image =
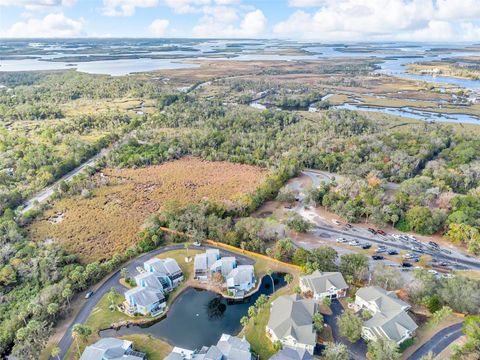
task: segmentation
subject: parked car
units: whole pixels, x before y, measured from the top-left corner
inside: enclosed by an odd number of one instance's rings
[[[339,243],[344,243],[348,241],[345,239],[346,238],[341,237],[340,237],[336,239],[336,242]]]
[[[370,233],[375,234],[377,233],[375,229],[371,228],[366,229],[370,232]]]
[[[410,261],[417,262],[421,261],[420,260],[420,258],[418,257],[414,257],[410,258]]]
[[[379,255],[372,255],[372,259],[375,260],[383,260],[384,258],[383,256]]]
[[[201,243],[197,241],[196,241],[192,243],[194,245],[192,246],[200,247],[201,245]]]
[[[361,245],[362,249],[370,249],[372,245],[369,243],[365,243]]]
[[[430,269],[428,271],[430,274],[437,275],[438,273],[436,270]]]
[[[339,221],[335,219],[334,220],[333,218],[332,223],[336,225],[341,225],[340,221]]]
[[[382,253],[386,251],[386,247],[381,245],[374,251],[377,253]]]
[[[389,249],[391,250],[388,250],[387,254],[390,255],[398,255],[398,251],[394,249]]]
[[[436,248],[437,248],[438,250],[439,246],[436,242],[432,241],[428,241],[430,242],[428,243],[431,247]]]
[[[139,266],[137,266],[136,269],[138,273],[142,273],[145,272],[145,269]]]
[[[402,267],[407,268],[409,268],[413,266],[411,263],[407,262],[402,262]]]
[[[349,223],[348,222],[345,226],[349,229],[351,229],[353,226]]]
[[[410,249],[416,252],[422,253],[424,252],[422,248],[418,246],[414,246]]]
[[[410,253],[407,253],[403,255],[404,260],[405,259],[409,259],[413,257],[415,257],[415,255]]]
[[[377,233],[381,235],[387,235],[386,232],[380,229],[379,229],[375,231],[377,232]]]
[[[446,249],[442,249],[441,251],[447,254],[452,254],[452,252],[450,250]],[[468,255],[465,256],[470,257]]]
[[[85,299],[89,299],[93,294],[93,291],[90,291],[86,293],[85,298]]]
[[[353,240],[348,243],[348,244],[352,246],[359,246],[360,244],[357,240]]]

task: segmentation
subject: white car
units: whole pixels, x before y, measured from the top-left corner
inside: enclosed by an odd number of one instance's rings
[[[439,274],[438,273],[436,270],[430,269],[429,268],[428,273],[435,275]]]
[[[340,237],[336,239],[336,242],[339,243],[344,243],[348,241],[345,239],[346,238],[341,237]]]
[[[200,247],[201,245],[201,243],[197,241],[192,243],[194,245],[192,246]]]
[[[360,246],[360,244],[357,240],[353,240],[348,243],[348,244],[352,246]]]
[[[334,219],[333,218],[332,223],[334,223],[336,225],[341,225],[341,224],[338,220]]]
[[[145,269],[139,266],[136,267],[137,272],[141,273],[145,272]]]

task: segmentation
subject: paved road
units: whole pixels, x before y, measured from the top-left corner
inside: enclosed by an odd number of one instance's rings
[[[418,360],[425,355],[431,351],[435,355],[437,355],[450,345],[454,341],[463,335],[462,330],[462,323],[451,326],[440,331],[432,337],[429,341],[424,344],[413,353],[407,360]]]
[[[74,319],[67,329],[65,333],[58,344],[61,350],[59,358],[63,359],[66,353],[74,341],[71,336],[73,325],[79,323],[84,323],[87,319],[91,312],[104,295],[109,292],[112,287],[116,289],[118,292],[122,292],[126,290],[126,288],[119,284],[120,276],[120,270],[117,270],[104,282],[84,304],[76,315]],[[171,245],[143,254],[124,265],[128,270],[130,274],[135,274],[138,266],[143,267],[143,263],[147,260],[157,255],[174,250],[184,249],[184,244],[179,244],[177,245]],[[248,257],[220,249],[220,254],[223,256],[235,256],[239,264],[254,264],[254,260]],[[50,357],[50,360],[56,360],[56,358]],[[208,247],[200,247],[199,249],[205,249]]]
[[[330,307],[332,311],[332,315],[324,315],[325,323],[331,327],[334,341],[340,343],[345,344],[348,348],[350,352],[352,358],[356,360],[362,360],[366,359],[367,347],[366,343],[360,338],[356,343],[352,344],[349,340],[339,335],[339,331],[336,320],[344,311],[343,307],[338,300],[333,300]]]

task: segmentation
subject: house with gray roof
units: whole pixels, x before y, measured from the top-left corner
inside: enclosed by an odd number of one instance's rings
[[[222,334],[216,345],[202,347],[200,350],[193,351],[176,347],[173,350],[164,360],[183,360],[187,359],[204,360],[251,360],[253,359],[248,341],[244,338],[240,338],[226,334]]]
[[[311,354],[313,354],[316,343],[316,332],[313,325],[313,315],[318,312],[318,305],[314,300],[301,298],[299,295],[292,295],[290,296],[281,296],[272,302],[269,321],[266,327],[267,335],[272,342],[279,341],[285,346],[291,347],[297,349],[305,350]]]
[[[271,357],[270,360],[314,360],[314,356],[304,349],[297,349],[288,347],[284,347],[284,348]]]
[[[166,306],[166,300],[162,290],[149,287],[136,287],[125,292],[125,305],[127,313],[131,315],[138,314],[155,316],[163,312]]]
[[[236,258],[234,257],[222,257],[219,259],[214,263],[210,266],[210,273],[212,273],[216,272],[221,273],[224,277],[228,275],[237,265]]]
[[[249,291],[254,287],[256,282],[255,273],[253,265],[240,265],[235,268],[227,275],[226,280],[226,285],[227,289],[235,294],[238,293],[245,293]]]
[[[104,338],[91,345],[86,347],[79,360],[147,360],[146,354],[135,351],[133,347],[133,343],[131,341],[114,338]]]
[[[184,280],[183,273],[175,259],[169,258],[161,259],[157,258],[153,258],[148,260],[144,263],[144,269],[148,272],[155,272],[159,274],[165,274],[169,279],[171,284],[171,288],[177,287],[179,283]]]
[[[202,281],[207,281],[210,274],[211,268],[213,264],[217,262],[220,258],[220,253],[218,249],[207,249],[205,253],[197,254],[194,259],[194,275],[195,279]]]
[[[371,313],[372,317],[364,322],[362,329],[362,337],[368,341],[377,339],[379,337],[383,337],[394,341],[398,344],[414,336],[415,331],[418,327],[408,313],[410,305],[398,298],[394,291],[387,291],[382,288],[374,286],[359,289],[356,294],[355,305],[358,309],[366,309]]]
[[[167,275],[162,273],[154,272],[144,272],[133,277],[138,287],[148,287],[162,290],[163,292],[167,291],[171,288],[171,284]]]
[[[340,272],[321,272],[317,270],[311,274],[300,277],[300,287],[303,293],[312,293],[314,299],[319,300],[326,298],[332,299],[336,298],[345,297],[348,286]]]

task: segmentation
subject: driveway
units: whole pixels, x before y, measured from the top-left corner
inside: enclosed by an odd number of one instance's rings
[[[127,289],[119,283],[120,277],[120,270],[118,270],[110,276],[94,293],[84,304],[76,315],[58,344],[61,351],[59,355],[60,360],[64,358],[73,341],[71,334],[74,324],[80,323],[84,323],[87,319],[91,312],[104,295],[109,292],[112,287],[118,292],[122,292]],[[143,267],[143,263],[150,258],[169,251],[184,249],[184,244],[179,244],[177,245],[171,245],[161,248],[152,251],[141,255],[125,264],[124,267],[127,268],[130,274],[135,274],[138,266]],[[253,265],[255,261],[248,257],[235,253],[220,249],[220,254],[223,256],[235,256],[239,264],[249,264]],[[204,250],[209,247],[202,247],[196,248]],[[55,360],[56,358],[50,357],[49,360]]]
[[[463,335],[462,328],[463,323],[459,323],[446,328],[440,331],[436,334],[428,341],[416,350],[407,360],[418,360],[429,352],[431,351],[435,356],[442,352],[446,348],[454,341]]]
[[[330,307],[332,311],[332,315],[324,315],[325,323],[331,327],[334,341],[340,343],[345,344],[348,348],[350,352],[352,358],[356,360],[361,360],[366,359],[367,347],[366,343],[361,339],[356,342],[352,344],[349,340],[339,335],[339,331],[336,320],[344,311],[343,307],[339,301],[335,299],[332,302]]]

